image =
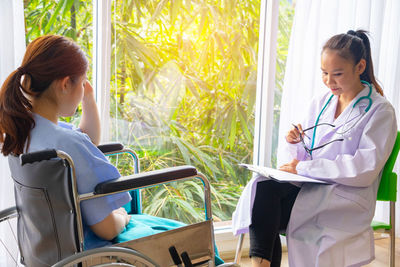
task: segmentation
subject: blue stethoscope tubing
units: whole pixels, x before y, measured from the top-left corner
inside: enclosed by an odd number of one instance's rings
[[[370,83],[366,81],[362,80],[361,81],[362,83],[368,85],[369,88],[369,92],[367,96],[363,96],[358,99],[355,102],[352,107],[353,108],[361,101],[365,99],[367,99],[369,103],[366,109],[365,110],[367,113],[372,105],[371,92],[372,94],[372,87]],[[332,94],[326,103],[323,107],[316,120],[315,125],[316,126],[318,125],[320,117],[330,102],[334,95]],[[314,147],[316,131],[317,127],[315,127],[313,131],[312,141],[311,145],[311,149],[315,148]],[[310,155],[312,152],[311,150]]]

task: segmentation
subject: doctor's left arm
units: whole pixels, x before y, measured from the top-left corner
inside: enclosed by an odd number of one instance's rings
[[[390,154],[394,145],[397,131],[397,126],[394,109],[388,106],[375,112],[363,130],[358,147],[353,155],[347,154],[338,154],[334,160],[322,158],[306,161],[300,161],[296,168],[298,174],[318,179],[325,180],[349,186],[362,187],[370,186],[374,182],[378,176]]]
[[[86,81],[84,90],[84,94],[82,102],[82,117],[79,126],[80,130],[88,135],[93,143],[97,146],[99,144],[101,135],[101,127],[100,118],[96,102],[93,88],[88,80]]]

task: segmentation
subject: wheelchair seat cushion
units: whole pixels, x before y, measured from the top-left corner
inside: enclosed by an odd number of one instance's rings
[[[120,243],[147,236],[170,230],[178,228],[187,225],[178,221],[153,216],[145,214],[131,214],[131,218],[130,221],[123,231],[111,242],[97,237],[94,233],[90,232],[85,233],[85,250],[110,245],[114,243]]]
[[[155,234],[166,231],[175,229],[187,225],[181,222],[169,219],[152,216],[145,214],[132,214],[131,219],[127,226],[125,227],[124,231],[119,234],[113,241],[115,243],[119,243]]]

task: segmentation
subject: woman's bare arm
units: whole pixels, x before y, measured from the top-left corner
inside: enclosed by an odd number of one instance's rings
[[[89,81],[86,81],[84,92],[84,96],[82,102],[82,117],[79,126],[82,132],[86,133],[97,147],[98,143],[99,145],[101,134],[101,127],[100,118],[96,103],[94,92],[92,87]]]
[[[111,240],[116,237],[119,233],[121,233],[124,228],[129,222],[131,216],[127,214],[127,213],[124,208],[120,208],[113,211],[102,221],[98,223],[91,226],[90,227],[93,232],[98,236],[106,240]]]

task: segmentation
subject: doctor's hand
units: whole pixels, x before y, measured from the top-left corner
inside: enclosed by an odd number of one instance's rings
[[[295,144],[301,141],[300,136],[302,134],[304,135],[301,124],[295,125],[293,123],[293,128],[289,131],[288,132],[286,136],[286,140],[288,143]]]
[[[299,160],[295,159],[292,160],[292,161],[283,165],[279,167],[279,170],[285,171],[290,173],[297,174],[296,167],[299,162]]]

